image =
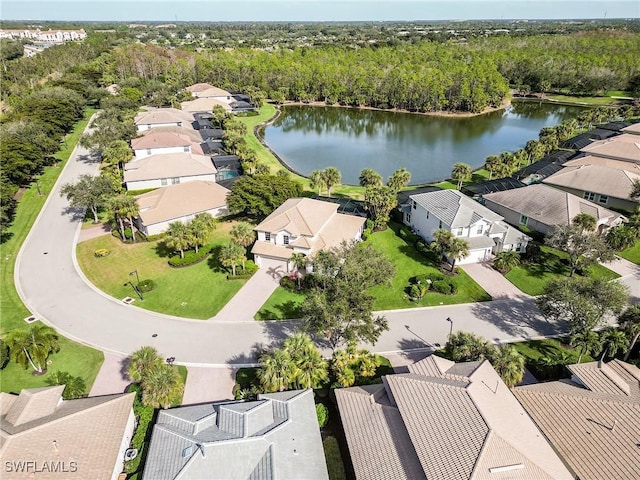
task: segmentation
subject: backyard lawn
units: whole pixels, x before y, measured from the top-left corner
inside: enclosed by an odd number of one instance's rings
[[[227,271],[219,265],[214,251],[207,259],[197,264],[182,268],[173,268],[168,265],[167,253],[163,251],[161,242],[142,242],[135,244],[124,244],[111,235],[106,235],[77,244],[77,256],[80,267],[89,280],[97,287],[115,298],[120,299],[128,296],[136,299],[134,305],[150,310],[171,315],[199,319],[206,319],[216,315],[244,284],[246,280],[226,280]],[[140,280],[151,279],[157,285],[153,291],[143,294],[144,299],[140,301],[129,282],[137,282],[135,277],[128,274],[137,269]],[[211,244],[218,246],[230,239],[228,233],[234,223],[230,221],[218,222],[212,236]],[[95,257],[94,252],[101,248],[107,248],[111,253],[106,257]]]
[[[473,279],[459,268],[456,276],[446,278],[453,281],[457,287],[457,293],[453,295],[448,295],[432,292],[427,293],[420,303],[410,301],[405,292],[410,278],[419,275],[441,272],[430,259],[417,251],[414,247],[398,235],[401,228],[400,224],[391,223],[389,228],[383,231],[374,233],[367,241],[373,245],[391,259],[396,268],[396,273],[389,284],[377,286],[370,289],[370,293],[375,297],[374,310],[387,310],[449,304],[469,303],[490,300],[491,298]],[[305,298],[302,294],[288,291],[282,288],[278,288],[267,301],[256,315],[256,319],[261,320],[271,319],[278,320],[289,318],[300,318],[301,314],[298,307]]]
[[[625,259],[638,265],[640,265],[640,241],[637,241],[634,246],[617,253],[617,255]]]
[[[0,265],[0,309],[1,315],[0,334],[3,335],[15,329],[27,329],[28,325],[22,320],[31,314],[20,299],[14,285],[14,272],[16,256],[36,218],[42,208],[58,177],[88,122],[89,117],[96,111],[89,108],[85,113],[85,119],[77,123],[72,132],[67,135],[61,149],[55,156],[59,161],[57,165],[46,167],[43,173],[38,177],[38,181],[25,191],[18,204],[14,221],[8,229],[2,245],[2,261]],[[66,371],[75,376],[80,376],[84,379],[88,394],[104,359],[102,352],[72,341],[60,336],[60,352],[51,356],[50,370]],[[46,386],[47,375],[33,376],[30,369],[24,370],[12,361],[0,373],[0,391],[18,393],[23,388],[39,387]]]
[[[541,244],[541,251],[539,257],[536,262],[524,263],[508,272],[505,277],[519,289],[527,294],[535,296],[542,294],[545,286],[549,280],[562,277],[569,277],[570,269],[566,262],[567,254],[563,252]],[[588,268],[588,275],[592,278],[596,278],[609,280],[619,278],[618,274],[601,265],[597,264]]]

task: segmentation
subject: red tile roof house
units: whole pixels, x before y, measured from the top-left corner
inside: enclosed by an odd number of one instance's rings
[[[528,479],[568,480],[577,478],[562,461],[488,361],[457,363],[433,355],[408,367],[409,373],[384,376],[382,384],[336,389],[335,394],[356,478],[360,480],[424,479],[433,480],[467,479],[471,480]]]
[[[311,259],[314,253],[320,250],[338,246],[344,241],[350,242],[360,240],[367,218],[337,213],[338,204],[306,198],[293,198],[286,201],[253,229],[257,232],[257,240],[252,249],[256,264],[261,268],[270,269],[281,274],[292,270],[294,266],[289,264],[289,260],[295,251],[301,253]],[[307,269],[312,269],[310,264]]]
[[[123,470],[124,456],[133,435],[135,419],[132,407],[135,394],[120,394],[65,400],[61,398],[63,386],[24,389],[19,395],[0,393],[0,459],[2,466],[0,477],[4,480],[15,479],[116,479]]]

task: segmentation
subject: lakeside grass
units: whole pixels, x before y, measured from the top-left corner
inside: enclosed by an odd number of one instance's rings
[[[593,106],[599,106],[614,105],[620,103],[620,101],[609,96],[576,96],[557,94],[549,94],[545,97],[552,102],[571,103],[571,104]],[[623,92],[612,92],[615,93],[625,93]]]
[[[207,319],[218,313],[246,282],[246,280],[226,280],[228,271],[218,263],[215,249],[230,240],[229,231],[235,222],[231,221],[218,222],[211,236],[210,244],[214,245],[213,252],[207,259],[197,264],[181,268],[173,268],[168,265],[168,256],[171,252],[165,251],[162,241],[148,242],[139,242],[135,244],[124,244],[112,235],[104,235],[78,244],[76,250],[78,262],[86,277],[100,290],[117,299],[128,297],[135,298],[134,305],[149,310],[170,315],[198,319]],[[143,294],[143,300],[139,299],[129,281],[137,281],[128,274],[133,270],[137,270],[140,280],[151,279],[157,285],[153,291]],[[94,252],[101,248],[107,248],[111,253],[106,257],[95,257]]]
[[[2,260],[0,264],[0,310],[1,314],[0,335],[4,336],[12,330],[29,328],[23,319],[31,314],[19,297],[14,284],[15,261],[18,253],[27,235],[44,205],[66,163],[70,156],[95,109],[87,109],[84,116],[65,137],[60,149],[54,156],[60,161],[55,165],[47,167],[34,183],[26,190],[18,203],[13,223],[7,230],[9,237],[2,245]],[[88,392],[93,384],[104,358],[102,352],[60,336],[60,352],[50,356],[51,364],[49,368],[53,370],[66,371],[75,376],[80,376],[84,379]],[[0,372],[0,391],[19,393],[19,389],[46,386],[46,376],[32,376],[30,369],[24,370],[12,360],[5,369]]]
[[[524,263],[508,272],[505,277],[519,289],[527,294],[535,296],[542,294],[546,285],[550,280],[560,278],[569,278],[570,268],[567,263],[568,255],[569,254],[542,244],[540,247],[541,252],[535,262]],[[588,268],[587,272],[589,277],[598,279],[611,280],[621,276],[600,264],[595,264]]]

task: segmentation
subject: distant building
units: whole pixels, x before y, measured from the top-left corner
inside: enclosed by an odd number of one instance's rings
[[[87,36],[84,29],[76,30],[50,30],[45,31],[38,29],[23,29],[25,30],[17,29],[12,30],[4,29],[0,29],[0,38],[19,39],[28,39],[40,42],[53,43],[63,43],[69,41],[84,40]]]

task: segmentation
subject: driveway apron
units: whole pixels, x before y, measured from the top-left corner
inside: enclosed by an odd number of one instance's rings
[[[492,267],[489,263],[483,262],[463,265],[459,267],[475,280],[494,300],[501,299],[529,297],[521,291],[510,282],[499,272]]]

